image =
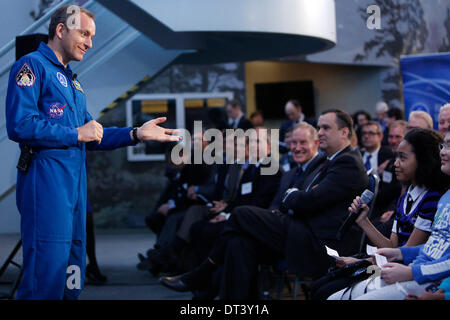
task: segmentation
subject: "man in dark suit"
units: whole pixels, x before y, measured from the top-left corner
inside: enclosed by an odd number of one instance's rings
[[[227,128],[230,129],[237,129],[239,128],[244,130],[244,131],[248,129],[253,128],[253,124],[246,118],[242,111],[242,108],[240,102],[236,99],[229,101],[226,106],[226,111],[228,118],[228,124]]]
[[[219,242],[204,262],[192,272],[180,276],[162,278],[161,283],[174,290],[185,291],[199,288],[208,284],[211,273],[220,265],[224,265],[220,297],[224,299],[252,299],[251,290],[259,263],[273,263],[285,256],[289,270],[303,276],[313,276],[318,277],[325,274],[333,261],[326,253],[326,245],[345,255],[355,253],[359,245],[360,232],[352,229],[339,241],[336,237],[336,233],[348,214],[347,209],[353,198],[361,193],[369,183],[359,154],[350,147],[352,120],[350,116],[341,110],[331,110],[323,113],[319,119],[319,145],[328,158],[317,168],[305,176],[295,188],[289,189],[283,197],[281,208],[287,214],[277,210],[265,210],[249,206],[237,207],[227,223]]]
[[[306,123],[302,123],[297,125],[293,128],[290,146],[290,150],[292,157],[296,164],[296,167],[284,173],[281,179],[280,186],[269,208],[271,210],[279,210],[282,206],[282,200],[284,195],[287,190],[295,185],[300,186],[303,184],[304,179],[320,165],[325,159],[324,157],[318,155],[318,147],[319,143],[316,130],[310,125]]]
[[[287,129],[296,125],[304,121],[310,124],[314,127],[318,126],[317,125],[316,121],[313,119],[305,116],[302,111],[302,107],[299,101],[295,99],[291,99],[286,103],[285,108],[285,113],[289,120],[283,122],[280,127],[280,131],[279,138],[280,142],[284,142],[285,137]]]
[[[363,148],[361,152],[363,160],[366,170],[375,169],[381,180],[379,191],[375,204],[374,210],[371,217],[371,221],[377,221],[383,213],[394,208],[401,191],[401,184],[397,181],[393,165],[395,156],[390,147],[382,145],[383,135],[382,128],[380,124],[374,121],[370,121],[363,125],[361,131]]]

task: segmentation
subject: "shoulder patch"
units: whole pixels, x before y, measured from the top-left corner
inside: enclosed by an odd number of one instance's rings
[[[58,80],[61,84],[62,85],[67,88],[68,86],[67,80],[65,76],[61,73],[59,72],[58,71],[56,75]]]
[[[36,78],[33,72],[26,62],[23,65],[16,76],[16,84],[21,87],[29,87],[33,86],[36,80]]]

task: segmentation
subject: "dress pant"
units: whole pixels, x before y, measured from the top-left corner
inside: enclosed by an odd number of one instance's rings
[[[209,255],[209,254],[220,238],[221,233],[224,227],[225,227],[226,221],[223,221],[215,223],[211,223],[207,220],[202,220],[193,224],[190,230],[190,234],[191,244],[196,254],[200,261],[204,261]]]
[[[220,294],[220,298],[225,300],[240,299],[253,299],[257,297],[252,294],[259,264],[273,264],[284,258],[287,239],[286,236],[289,224],[292,218],[277,211],[272,211],[251,206],[244,206],[234,209],[222,232],[220,239],[210,254],[211,261],[224,266]],[[330,265],[330,261],[325,249],[321,251],[315,248],[324,247],[305,224],[303,232],[302,242],[297,244],[298,250],[311,267],[323,274],[327,271]]]
[[[181,239],[189,243],[191,239],[190,238],[190,230],[193,224],[199,221],[206,220],[211,213],[208,206],[202,205],[194,205],[189,207],[178,230],[176,235]]]
[[[173,243],[175,238],[177,234],[177,231],[181,224],[183,220],[187,210],[181,209],[183,210],[174,210],[170,211],[165,220],[164,224],[161,229],[160,233],[158,234],[157,241],[158,246],[162,247],[166,247]]]

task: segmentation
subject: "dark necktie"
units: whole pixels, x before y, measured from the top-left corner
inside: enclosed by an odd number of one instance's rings
[[[330,162],[329,158],[328,160],[327,158],[323,163],[320,168],[319,173],[321,173],[325,172]]]
[[[413,204],[414,202],[411,196],[410,195],[409,193],[407,196],[407,201],[406,206],[405,215],[409,215],[410,212]]]
[[[328,160],[327,158],[321,165],[317,171],[314,177],[309,183],[305,190],[308,191],[313,185],[319,177],[323,175],[326,171],[330,162],[329,158]]]
[[[365,165],[366,171],[370,170],[371,169],[371,165],[370,160],[372,156],[373,155],[369,154],[366,160]]]
[[[289,187],[290,188],[294,186],[299,186],[300,181],[301,182],[303,174],[303,171],[302,166],[298,166],[296,169],[295,173],[292,178]]]

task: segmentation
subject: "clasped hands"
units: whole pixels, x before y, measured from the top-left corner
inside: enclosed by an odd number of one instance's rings
[[[213,207],[209,208],[210,212],[217,214],[215,217],[209,220],[210,223],[215,223],[223,221],[227,220],[226,219],[225,215],[220,214],[225,210],[228,205],[228,203],[223,200],[218,200],[220,201],[212,201],[213,203]]]

